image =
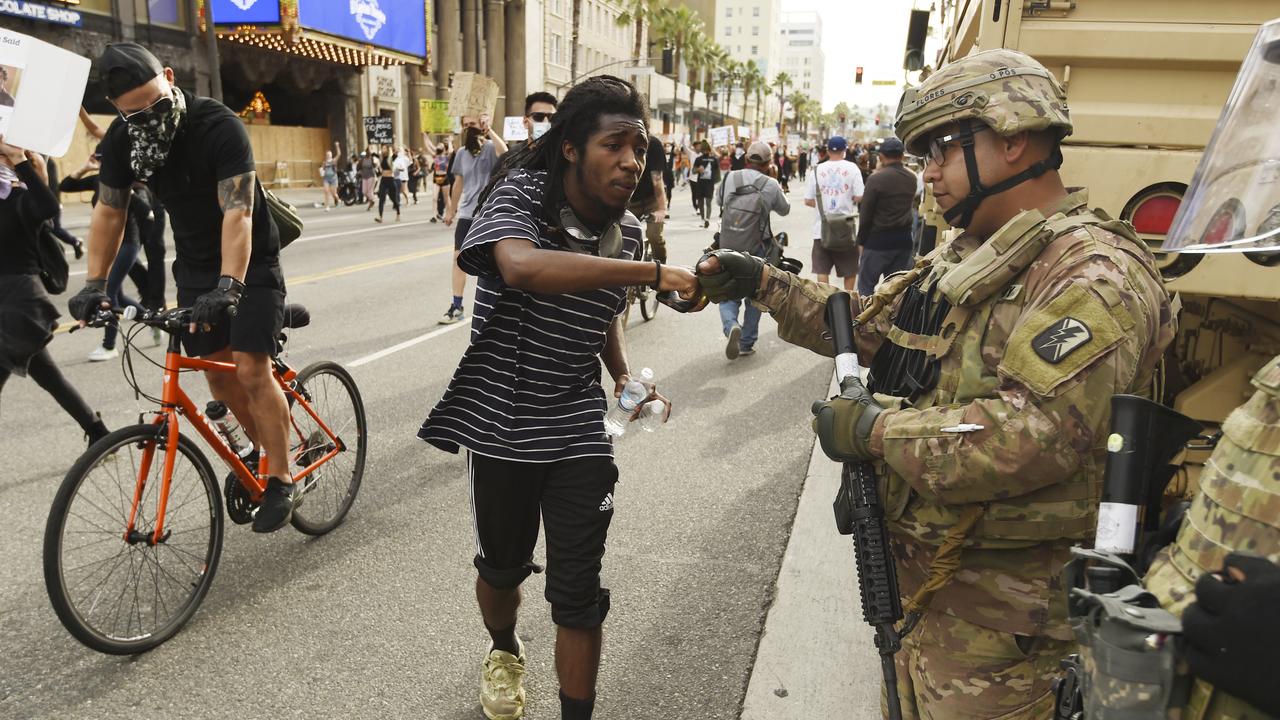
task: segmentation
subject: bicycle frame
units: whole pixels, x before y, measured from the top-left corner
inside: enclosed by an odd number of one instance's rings
[[[226,443],[213,425],[204,416],[180,386],[179,378],[181,370],[199,370],[209,372],[235,372],[236,364],[182,356],[177,333],[171,333],[165,356],[161,408],[152,424],[157,427],[157,441],[162,431],[165,435],[165,441],[160,493],[157,499],[155,526],[147,542],[153,546],[164,539],[164,522],[172,474],[176,460],[180,432],[179,415],[185,415],[197,432],[234,472],[254,502],[259,502],[266,487],[264,478],[268,477],[268,457],[262,456],[259,468],[260,474],[255,474]],[[299,403],[333,444],[332,448],[292,477],[294,482],[301,481],[344,450],[344,445],[291,383],[298,373],[277,358],[273,358],[273,375],[290,403]],[[144,449],[125,534],[126,542],[134,538],[137,512],[145,491],[148,476],[155,458],[156,444],[150,444]],[[290,414],[291,431],[302,438],[302,432]],[[295,458],[290,457],[284,461],[286,469]]]

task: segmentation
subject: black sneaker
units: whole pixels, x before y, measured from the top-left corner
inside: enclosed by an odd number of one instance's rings
[[[445,314],[438,320],[438,324],[445,325],[454,324],[464,319],[465,313],[463,308],[451,304]]]
[[[259,533],[268,533],[276,531],[288,524],[300,494],[295,484],[282,482],[278,477],[270,477],[259,508],[254,518],[253,531]]]
[[[731,360],[735,359],[741,354],[741,340],[742,330],[740,326],[735,324],[729,331],[725,351],[726,357]]]
[[[742,346],[739,350],[739,357],[754,355],[756,351],[753,347]]]

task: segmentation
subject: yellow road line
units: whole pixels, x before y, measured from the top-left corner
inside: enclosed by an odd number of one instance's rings
[[[286,286],[304,284],[308,283],[402,263],[426,257],[453,252],[453,246],[448,246],[421,251],[399,256],[342,267],[318,273],[290,278],[286,278]],[[74,322],[62,323],[54,332],[56,334],[65,333],[78,324]],[[176,301],[169,298],[167,305],[172,306]]]

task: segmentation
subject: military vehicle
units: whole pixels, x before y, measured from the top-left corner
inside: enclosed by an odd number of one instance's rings
[[[1180,254],[1158,252],[1232,86],[1241,63],[1260,24],[1280,14],[1274,0],[986,0],[941,0],[931,21],[940,49],[930,64],[935,68],[976,51],[1001,47],[1017,49],[1034,56],[1055,73],[1066,89],[1075,132],[1064,141],[1063,179],[1068,186],[1090,188],[1090,204],[1129,221],[1157,254],[1164,278],[1180,312],[1180,328],[1152,395],[1192,418],[1213,426],[1253,393],[1248,379],[1280,350],[1280,253]],[[1191,451],[1167,495],[1189,497],[1208,451]],[[926,207],[926,221],[943,229],[940,215]]]

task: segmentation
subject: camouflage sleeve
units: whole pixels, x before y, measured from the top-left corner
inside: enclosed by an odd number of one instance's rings
[[[753,301],[756,306],[771,313],[778,325],[778,336],[785,341],[828,357],[834,354],[831,340],[827,332],[825,317],[826,303],[840,288],[806,279],[770,266],[765,291]],[[860,329],[858,336],[860,355],[866,363],[872,348],[878,345],[871,331]],[[857,295],[850,293],[856,306],[860,301]]]
[[[1100,450],[1106,436],[1111,395],[1129,391],[1152,336],[1134,328],[1124,310],[1108,303],[1096,280],[1077,278],[1041,295],[1021,312],[1014,325],[996,371],[1000,382],[990,395],[966,402],[920,409],[885,410],[872,432],[872,448],[921,495],[941,504],[964,504],[1018,496],[1063,481],[1079,471],[1083,459]]]

